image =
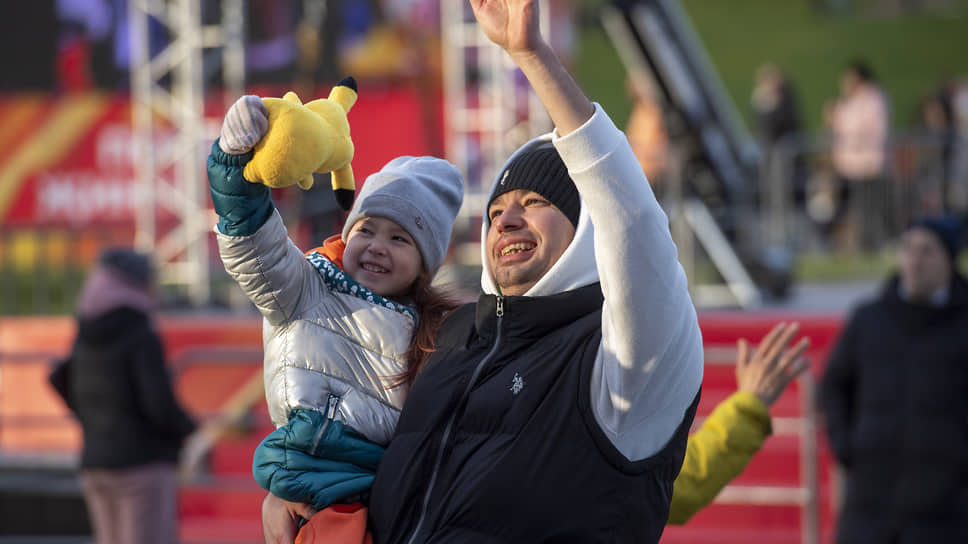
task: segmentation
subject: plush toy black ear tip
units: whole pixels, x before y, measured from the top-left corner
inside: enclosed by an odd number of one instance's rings
[[[337,86],[343,86],[347,87],[351,89],[355,92],[358,92],[357,87],[357,83],[353,77],[345,77],[337,83]]]
[[[346,211],[351,210],[354,199],[355,191],[347,189],[335,189],[334,191],[337,202],[341,209]]]

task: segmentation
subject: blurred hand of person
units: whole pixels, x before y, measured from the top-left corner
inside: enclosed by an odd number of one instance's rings
[[[215,442],[215,434],[209,425],[205,425],[194,432],[187,437],[182,445],[178,461],[179,471],[183,477],[192,477],[197,475],[202,471],[205,459]]]
[[[290,502],[268,493],[263,501],[262,510],[262,522],[264,539],[266,544],[293,544],[298,530],[301,519],[310,519],[317,512],[308,504]]]
[[[799,323],[779,323],[763,339],[755,350],[751,350],[747,339],[740,339],[737,343],[737,362],[735,370],[738,390],[754,394],[768,407],[772,405],[791,381],[808,368],[808,361],[803,355],[810,343],[809,338],[803,338],[790,348],[790,342],[799,330]]]
[[[216,417],[207,421],[185,438],[180,450],[178,464],[179,470],[183,477],[192,477],[198,475],[205,467],[205,462],[209,453],[222,436],[233,430],[237,425],[223,417]]]
[[[257,144],[268,130],[268,111],[262,99],[254,95],[243,95],[229,109],[224,118],[219,141],[219,146],[225,153],[236,155],[247,153]]]

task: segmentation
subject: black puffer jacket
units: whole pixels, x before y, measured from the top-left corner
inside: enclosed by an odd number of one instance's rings
[[[121,468],[157,462],[176,462],[183,439],[195,429],[195,424],[177,403],[165,365],[162,342],[144,313],[123,306],[95,318],[79,320],[77,336],[70,357],[51,374],[51,382],[79,419],[83,434],[83,449],[80,465],[84,468]]]
[[[841,516],[837,542],[968,542],[968,283],[959,275],[953,283],[949,303],[941,308],[904,302],[898,295],[898,279],[891,279],[878,299],[857,309],[850,319],[828,363],[821,390],[821,400],[831,445],[840,463],[847,468],[847,493]]]
[[[572,291],[543,297],[498,297],[483,294],[477,304],[463,307],[446,319],[438,336],[439,344],[411,389],[394,436],[378,470],[371,495],[370,526],[376,543],[488,543],[565,542],[642,543],[657,542],[667,521],[673,483],[681,467],[689,425],[693,420],[698,394],[679,427],[664,448],[649,458],[634,462],[625,458],[602,432],[591,411],[590,376],[601,337],[602,294],[599,283]]]

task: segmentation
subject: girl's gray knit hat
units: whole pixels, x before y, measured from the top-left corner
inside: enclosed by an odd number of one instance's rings
[[[368,176],[359,192],[344,224],[342,238],[345,243],[354,224],[364,217],[384,217],[397,223],[413,237],[421,254],[425,269],[431,274],[435,273],[442,263],[449,245],[453,226],[463,198],[463,179],[457,168],[446,160],[427,156],[422,157],[402,156],[390,161],[378,172]]]

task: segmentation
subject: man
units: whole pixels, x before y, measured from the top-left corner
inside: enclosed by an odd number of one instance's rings
[[[483,293],[477,303],[456,310],[442,325],[436,347],[410,391],[395,434],[379,468],[372,491],[370,521],[374,542],[657,542],[668,517],[673,482],[679,470],[702,379],[702,340],[685,278],[664,215],[626,139],[599,106],[589,101],[540,35],[536,0],[471,0],[475,15],[486,36],[506,50],[531,83],[556,126],[556,132],[526,144],[513,155],[497,177],[488,202],[482,235]]]
[[[898,275],[889,280],[879,298],[858,308],[851,316],[830,359],[820,390],[831,448],[846,474],[846,491],[837,536],[838,543],[869,542],[916,543],[927,542],[968,542],[968,282],[956,271],[961,225],[951,217],[929,217],[915,220],[902,235],[898,256]]]
[[[669,524],[684,525],[692,516],[711,502],[726,485],[744,470],[773,430],[769,409],[780,396],[789,383],[808,368],[808,360],[802,356],[809,345],[809,338],[803,338],[790,348],[790,342],[799,330],[799,324],[780,323],[773,327],[752,353],[745,338],[738,341],[735,373],[737,382],[737,391],[718,404],[695,433],[689,436],[682,469],[675,481],[673,497],[670,508]]]

